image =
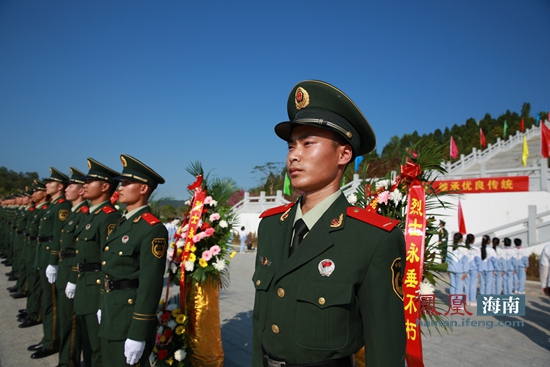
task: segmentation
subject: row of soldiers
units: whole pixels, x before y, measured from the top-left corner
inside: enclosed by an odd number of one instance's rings
[[[70,177],[51,166],[49,179],[35,180],[32,188],[12,197],[3,199],[0,214],[0,249],[4,264],[13,266],[8,279],[18,283],[8,288],[13,298],[26,298],[26,308],[19,310],[17,317],[20,329],[42,324],[43,334],[41,342],[27,347],[35,360],[59,352],[59,366],[80,366],[81,355],[86,367],[139,365],[144,366],[149,364],[148,358],[154,345],[157,324],[156,313],[162,289],[168,236],[165,226],[151,214],[148,202],[152,191],[165,180],[151,168],[129,155],[121,154],[122,174],[91,158],[87,160],[89,171],[85,174],[74,167],[70,167]],[[114,204],[117,199],[122,204],[126,204],[125,213],[121,214]]]

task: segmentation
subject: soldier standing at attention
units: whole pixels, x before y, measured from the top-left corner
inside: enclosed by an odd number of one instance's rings
[[[25,328],[34,326],[42,322],[40,311],[41,296],[42,294],[40,283],[40,279],[36,265],[36,254],[38,243],[38,231],[40,219],[43,213],[45,213],[49,205],[50,196],[46,194],[46,188],[45,183],[39,180],[34,180],[32,199],[35,204],[35,208],[32,212],[27,228],[28,232],[28,238],[26,260],[27,258],[27,274],[28,294],[26,306],[26,311],[19,314],[20,328]],[[28,347],[28,351],[36,351],[42,348],[42,342]]]
[[[448,243],[448,232],[445,227],[446,222],[442,220],[441,219],[439,223],[438,238],[438,248],[440,249],[441,263],[446,262]]]
[[[102,269],[104,276],[104,291],[98,316],[101,320],[99,333],[102,345],[103,360],[105,367],[138,366],[148,366],[150,354],[154,346],[157,322],[157,310],[164,282],[165,265],[168,234],[166,227],[151,212],[148,202],[151,194],[158,184],[162,184],[166,181],[151,168],[129,155],[121,154],[123,169],[119,193],[119,202],[126,205],[126,210],[117,227],[109,236],[102,253]]]
[[[50,169],[50,176],[46,181],[46,192],[51,198],[51,203],[45,212],[41,215],[38,232],[38,245],[36,253],[36,264],[39,274],[42,292],[41,305],[41,312],[44,335],[42,341],[42,347],[30,356],[34,359],[43,358],[58,352],[59,348],[59,324],[57,314],[57,294],[55,283],[57,276],[57,262],[60,236],[63,223],[67,219],[70,208],[70,204],[63,196],[68,177],[52,166]]]
[[[404,366],[406,338],[404,315],[399,269],[404,267],[405,241],[396,221],[350,205],[340,190],[344,169],[356,156],[366,154],[375,148],[375,136],[368,122],[357,107],[342,91],[322,81],[309,80],[297,84],[290,93],[287,106],[290,121],[280,123],[275,128],[276,135],[289,143],[286,163],[292,186],[304,193],[296,202],[263,212],[258,232],[259,238],[253,283],[256,289],[253,317],[253,366],[354,367],[354,354],[365,346],[366,365],[370,367]]]
[[[74,311],[74,283],[72,286],[72,292],[66,292],[69,279],[73,272],[73,268],[76,267],[76,249],[75,232],[80,222],[84,220],[89,211],[89,207],[83,197],[84,173],[73,167],[70,168],[71,177],[68,185],[65,191],[65,196],[72,206],[67,219],[61,230],[61,235],[59,253],[59,260],[58,277],[56,283],[59,305],[58,312],[60,328],[60,338],[59,361],[58,367],[76,367],[80,366],[80,359],[82,343],[82,334],[80,326]]]
[[[87,216],[78,226],[76,233],[76,266],[72,273],[66,288],[66,292],[68,296],[72,287],[74,292],[74,310],[79,319],[82,329],[84,340],[88,341],[91,349],[91,360],[86,360],[90,357],[84,354],[84,359],[86,366],[97,367],[103,366],[100,340],[98,335],[99,327],[97,312],[99,307],[100,291],[102,291],[103,278],[101,274],[101,250],[105,245],[107,237],[114,228],[121,215],[109,200],[114,193],[119,183],[113,179],[121,174],[88,157],[89,171],[85,179],[83,198],[89,200],[91,205]],[[84,345],[84,350],[89,346]],[[73,288],[76,283],[76,289]]]

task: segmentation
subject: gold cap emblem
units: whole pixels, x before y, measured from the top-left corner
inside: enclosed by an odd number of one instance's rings
[[[88,169],[91,169],[92,168],[90,160],[88,159],[87,161]]]
[[[120,157],[123,167],[126,167],[127,165],[126,159],[122,156]]]
[[[296,110],[300,110],[307,107],[309,105],[310,99],[308,92],[303,88],[302,87],[298,87],[295,93],[295,100]]]

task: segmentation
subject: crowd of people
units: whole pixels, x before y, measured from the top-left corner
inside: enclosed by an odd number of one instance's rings
[[[522,240],[516,237],[513,241],[507,237],[502,240],[496,237],[491,239],[487,234],[483,236],[480,244],[476,243],[474,234],[467,234],[465,238],[462,233],[454,233],[452,245],[447,246],[443,260],[448,264],[447,269],[450,280],[450,294],[465,294],[467,306],[477,306],[476,295],[525,294],[526,271],[529,266],[528,254],[522,248]],[[440,240],[440,244],[446,245],[445,241]]]
[[[146,365],[155,342],[158,303],[163,286],[168,235],[166,228],[152,213],[147,203],[156,186],[165,180],[149,167],[129,155],[120,155],[123,169],[120,173],[91,158],[87,160],[89,171],[85,174],[74,167],[70,167],[71,177],[52,167],[49,178],[35,181],[32,187],[22,190],[18,194],[2,198],[0,209],[0,255],[4,264],[13,268],[6,275],[16,283],[7,289],[13,298],[26,298],[26,307],[17,313],[18,328],[27,328],[42,324],[42,340],[28,347],[32,359],[39,359],[58,353],[58,366],[80,366],[82,358],[86,367]],[[117,201],[126,206],[123,214],[113,205]]]

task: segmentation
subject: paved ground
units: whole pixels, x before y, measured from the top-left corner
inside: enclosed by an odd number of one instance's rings
[[[423,338],[425,366],[497,366],[501,367],[514,366],[550,366],[550,299],[543,297],[536,282],[528,282],[526,294],[526,317],[499,317],[475,316],[475,307],[469,321],[493,321],[494,326],[490,329],[487,322],[484,327],[461,326],[463,321],[466,326],[466,317],[453,317],[458,325],[451,333],[441,336],[435,331]],[[250,366],[251,356],[251,321],[253,302],[253,288],[251,280],[255,255],[253,251],[245,254],[236,254],[231,264],[231,287],[220,292],[220,303],[223,347],[225,352],[225,367]],[[15,317],[17,310],[25,307],[25,300],[13,300],[5,289],[14,283],[7,281],[4,275],[10,269],[0,264],[0,363],[0,367],[29,366],[52,367],[57,365],[57,355],[36,361],[31,359],[27,347],[40,341],[42,334],[41,326],[24,329],[18,328]],[[498,320],[508,323],[515,321],[523,321],[523,326],[509,327],[497,327]],[[446,303],[448,289],[441,287],[436,292],[437,297]]]

